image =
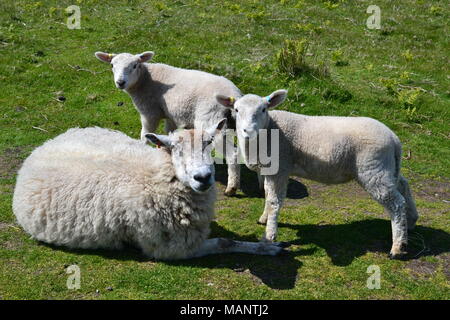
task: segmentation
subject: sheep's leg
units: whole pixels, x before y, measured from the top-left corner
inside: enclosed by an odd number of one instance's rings
[[[405,250],[408,241],[407,236],[406,200],[397,189],[397,184],[394,178],[390,174],[383,172],[380,173],[368,175],[366,184],[362,183],[369,194],[389,212],[391,218],[392,238],[393,243],[390,253],[390,258],[398,258],[405,254]]]
[[[213,254],[234,253],[244,253],[262,255],[276,255],[282,252],[284,247],[286,247],[285,243],[270,243],[254,242],[238,241],[229,239],[221,238],[214,238],[205,240],[199,249],[192,255],[186,258],[191,258],[200,257]]]
[[[234,135],[228,133],[224,138],[225,142],[225,156],[227,163],[227,167],[228,179],[227,186],[225,191],[225,195],[230,196],[234,195],[240,186],[240,165],[238,162],[238,150],[234,143]]]
[[[260,217],[259,222],[263,224],[266,223],[266,230],[263,236],[262,240],[271,242],[275,240],[277,235],[277,221],[280,210],[284,199],[286,195],[288,181],[289,177],[288,175],[279,174],[270,176],[269,175],[265,176],[264,181],[264,186],[266,198],[265,201],[265,207],[263,215]]]
[[[393,243],[390,254],[390,258],[397,258],[405,254],[405,250],[407,245],[407,229],[406,208],[406,204],[405,200],[401,194],[397,191],[393,191],[387,196],[388,200],[384,199],[380,202],[384,203],[384,206],[390,214],[391,218],[392,235]]]
[[[145,115],[141,114],[140,117],[142,126],[141,133],[141,140],[146,141],[145,134],[148,133],[154,133],[156,130],[161,119],[161,117],[157,115]]]
[[[169,119],[165,119],[165,131],[167,134],[176,130],[177,128],[176,124],[171,120]]]
[[[404,198],[406,202],[406,214],[408,230],[410,230],[414,229],[416,222],[418,219],[418,213],[416,207],[415,202],[410,190],[408,182],[404,177],[400,175],[399,178],[398,185],[398,189]]]
[[[258,182],[259,190],[263,195],[264,193],[264,176],[262,175],[261,174],[259,170],[257,172]]]

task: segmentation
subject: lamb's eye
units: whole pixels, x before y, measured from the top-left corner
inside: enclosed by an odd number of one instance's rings
[[[238,113],[238,109],[235,109],[235,112]]]
[[[266,112],[266,108],[263,108],[262,111],[264,114]]]
[[[137,65],[136,63],[133,67],[133,69],[136,69]]]

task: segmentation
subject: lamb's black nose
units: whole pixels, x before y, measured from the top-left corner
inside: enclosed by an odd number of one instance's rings
[[[116,82],[119,87],[123,87],[125,85],[125,81],[123,80],[120,80],[116,81]]]
[[[194,179],[199,182],[203,184],[209,184],[211,176],[211,173],[209,173],[202,175],[203,174],[198,174],[194,175]]]

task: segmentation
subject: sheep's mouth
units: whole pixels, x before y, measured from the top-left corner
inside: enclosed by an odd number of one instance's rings
[[[207,191],[211,188],[212,184],[213,183],[205,183],[203,184],[199,184],[196,186],[194,187],[193,185],[192,188],[193,190],[198,193],[203,193]]]

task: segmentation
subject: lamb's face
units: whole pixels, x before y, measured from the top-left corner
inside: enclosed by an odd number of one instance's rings
[[[172,160],[177,178],[186,186],[199,193],[207,191],[214,184],[215,178],[214,162],[211,153],[215,136],[221,134],[227,119],[223,119],[218,124],[207,130],[181,130],[173,132],[169,136],[150,134],[145,135],[151,142],[159,146],[163,146],[169,149],[171,153]]]
[[[109,54],[101,52],[96,52],[95,54],[98,59],[105,62],[109,62],[111,65],[114,77],[114,82],[117,88],[121,89],[126,90],[134,85],[138,80],[143,67],[141,64],[151,59],[154,54],[153,52],[145,52],[140,54],[134,55],[128,53],[114,54]]]
[[[287,90],[277,90],[270,95],[265,97],[261,97],[253,94],[249,94],[245,95],[236,101],[233,97],[229,97],[218,94],[216,98],[219,103],[226,107],[234,108],[236,115],[236,127],[238,136],[251,140],[257,137],[261,129],[266,129],[269,122],[269,117],[268,110],[276,106],[284,101],[287,95]]]
[[[252,139],[256,138],[258,134],[260,129],[265,129],[267,125],[268,121],[268,112],[269,104],[268,100],[252,94],[249,94],[244,96],[240,99],[236,101],[234,105],[234,109],[236,113],[236,127],[238,135],[239,135],[246,139]]]

